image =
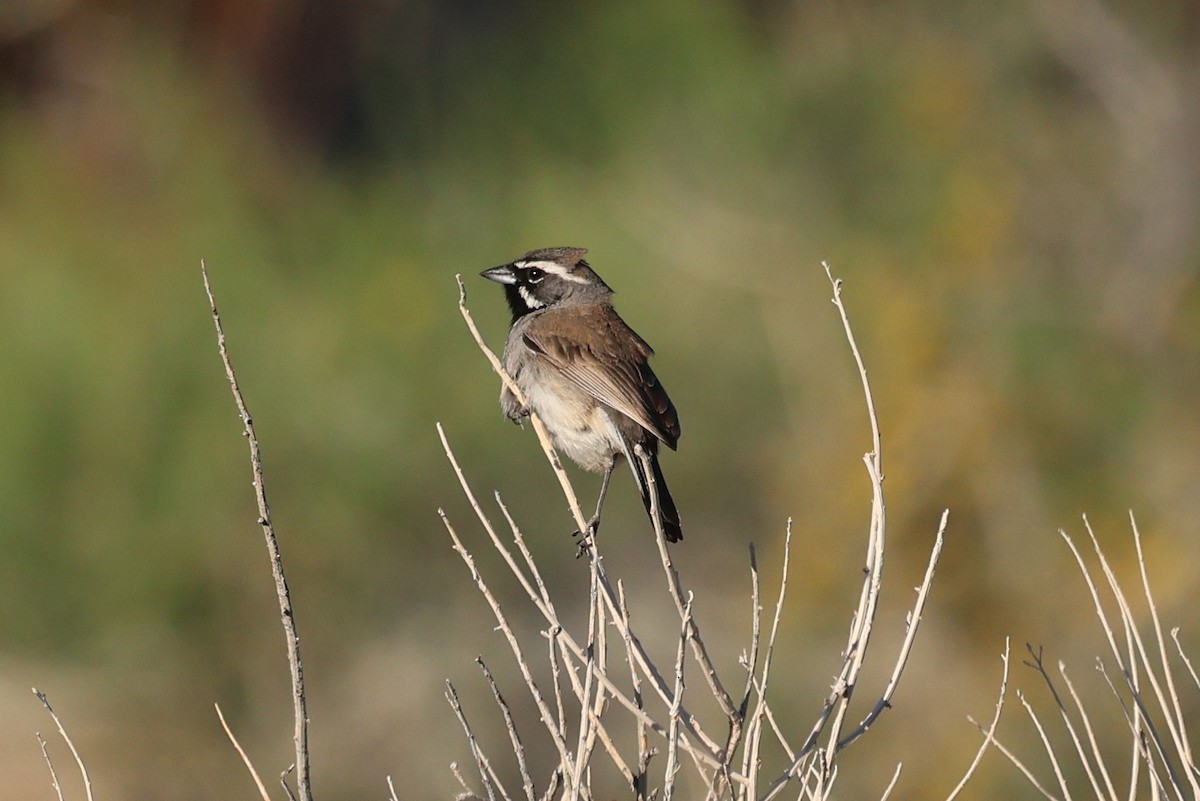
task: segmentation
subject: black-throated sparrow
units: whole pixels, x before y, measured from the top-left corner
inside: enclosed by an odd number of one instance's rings
[[[647,512],[652,513],[651,480],[657,493],[659,520],[667,540],[675,543],[683,538],[679,516],[658,463],[659,441],[675,450],[681,429],[675,407],[646,361],[654,350],[620,318],[610,302],[613,292],[584,260],[585,248],[558,247],[531,251],[513,262],[484,271],[481,276],[503,284],[513,319],[504,350],[503,365],[528,400],[523,407],[505,386],[500,401],[505,414],[515,422],[535,411],[558,448],[586,470],[605,472],[595,513],[587,528],[595,533],[613,469],[623,456],[629,462]],[[653,477],[648,477],[636,452],[639,448],[647,454]]]

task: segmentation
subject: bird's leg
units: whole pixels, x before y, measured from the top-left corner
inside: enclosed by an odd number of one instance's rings
[[[577,531],[573,533],[581,538],[579,543],[580,555],[586,551],[599,528],[601,516],[601,512],[611,477],[616,465],[615,456],[608,464],[603,477],[595,512],[588,522],[585,531]]]
[[[603,478],[597,503],[595,512],[588,522],[588,531],[593,535],[597,532],[599,527],[602,507],[605,499],[611,477],[615,467],[616,462],[615,458],[610,461]]]

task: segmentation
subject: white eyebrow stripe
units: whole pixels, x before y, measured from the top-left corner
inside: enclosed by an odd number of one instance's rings
[[[529,291],[527,287],[522,285],[518,287],[518,292],[529,308],[534,309],[538,309],[544,307],[546,304],[536,299]]]
[[[532,261],[530,262],[521,262],[518,266],[526,268],[537,268],[546,273],[555,275],[565,280],[582,284],[587,283],[587,279],[569,272],[564,266],[556,262],[550,261]]]

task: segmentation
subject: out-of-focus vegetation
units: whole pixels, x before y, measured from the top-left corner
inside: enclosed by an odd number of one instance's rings
[[[890,571],[918,578],[940,509],[951,508],[951,531],[921,639],[895,709],[853,756],[864,772],[840,777],[846,797],[877,796],[902,760],[904,797],[934,797],[951,789],[977,742],[964,716],[989,710],[1005,633],[1083,665],[1098,651],[1088,602],[1055,531],[1087,511],[1112,555],[1127,553],[1125,509],[1137,509],[1163,615],[1193,643],[1200,464],[1200,15],[1193,4],[1044,0],[996,4],[781,2],[526,4],[21,0],[0,5],[0,769],[0,798],[29,798],[49,781],[32,732],[50,729],[28,686],[49,691],[108,798],[225,799],[250,788],[211,711],[218,700],[264,774],[289,764],[290,710],[283,648],[237,420],[220,367],[197,267],[206,258],[259,435],[309,670],[315,789],[320,797],[379,798],[391,773],[411,798],[449,798],[456,790],[446,765],[467,755],[440,692],[443,677],[473,678],[473,655],[503,653],[434,513],[469,516],[433,434],[439,419],[479,488],[500,488],[535,545],[560,556],[559,589],[585,591],[585,566],[573,559],[569,520],[532,436],[502,421],[497,384],[457,318],[454,273],[464,273],[477,319],[498,345],[508,319],[498,292],[473,274],[535,246],[586,245],[626,317],[660,352],[654,365],[681,411],[684,437],[665,464],[688,531],[678,559],[702,593],[696,613],[734,628],[747,622],[746,543],[756,541],[767,572],[788,516],[795,517],[799,570],[783,644],[795,691],[778,708],[807,720],[826,690],[861,565],[867,504],[865,414],[819,260],[841,275],[881,409],[892,537]],[[653,543],[624,475],[606,516],[609,570],[657,581],[644,566]],[[1022,784],[997,762],[975,779],[978,797],[1004,797]],[[1000,734],[1019,747],[1026,730],[1014,716]],[[911,596],[886,597],[899,622]],[[714,649],[732,661],[740,641]]]

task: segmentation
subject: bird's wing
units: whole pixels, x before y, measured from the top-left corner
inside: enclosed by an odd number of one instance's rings
[[[540,357],[547,361],[598,401],[628,417],[672,449],[676,447],[680,429],[677,413],[669,397],[646,361],[653,351],[609,306],[586,310],[572,309],[570,314],[555,314],[542,325],[532,326],[524,334],[525,343]]]

